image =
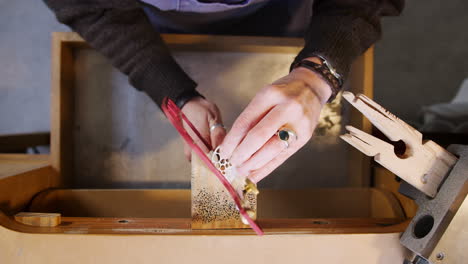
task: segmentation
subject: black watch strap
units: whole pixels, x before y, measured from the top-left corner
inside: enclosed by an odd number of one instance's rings
[[[332,91],[332,94],[327,102],[333,101],[338,93],[342,88],[343,82],[340,76],[336,73],[334,71],[324,59],[319,57],[322,61],[322,65],[308,60],[303,60],[299,62],[295,63],[291,66],[291,70],[292,70],[298,67],[303,67],[308,69],[316,73],[322,77],[322,79],[328,83]]]
[[[192,90],[191,90],[184,92],[178,96],[175,100],[175,103],[179,109],[182,109],[185,104],[193,98],[196,97],[200,97],[204,99],[206,98],[198,92],[198,91],[194,89]]]

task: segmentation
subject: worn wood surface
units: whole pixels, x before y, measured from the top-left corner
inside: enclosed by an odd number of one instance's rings
[[[201,235],[220,236],[257,235],[250,229],[191,229],[191,218],[145,218],[123,217],[118,218],[110,217],[60,217],[60,225],[54,226],[25,225],[11,216],[6,216],[0,213],[0,222],[3,227],[20,232],[34,233],[39,234],[71,234],[75,233],[88,234],[98,234],[102,235],[109,234],[169,235],[187,235],[194,236]],[[264,229],[266,235],[306,234],[337,234],[390,233],[403,231],[407,225],[408,221],[401,222],[400,220],[392,218],[310,218],[294,219],[283,218],[279,219],[259,219],[258,222]]]
[[[61,215],[57,213],[49,213],[27,212],[21,212],[16,214],[15,213],[14,219],[19,222],[26,225],[44,227],[53,227],[58,226],[61,222]]]
[[[64,184],[69,184],[71,175],[73,170],[72,154],[74,146],[72,141],[73,137],[72,133],[74,106],[73,102],[74,86],[74,76],[73,49],[77,46],[84,46],[80,38],[77,34],[63,34],[53,32],[52,37],[51,62],[51,141],[50,145],[51,161],[51,166],[59,175]]]
[[[380,166],[376,166],[373,170],[374,183],[375,187],[387,190],[391,192],[398,200],[401,206],[404,211],[406,217],[410,218],[415,216],[418,207],[415,201],[399,193],[398,191],[401,181],[397,181],[397,176],[388,170]]]
[[[370,98],[373,98],[374,89],[373,85],[374,75],[374,48],[373,46],[361,56],[356,59],[352,66],[351,74],[349,76],[349,88],[346,90],[357,93],[363,94]],[[370,186],[371,166],[371,159],[365,155],[351,147],[348,148],[349,158],[348,163],[349,173],[348,177],[349,181],[349,186],[354,187],[363,187]],[[361,114],[355,108],[349,107],[350,116],[349,125],[356,127],[367,133],[371,133],[372,129],[372,124]]]
[[[54,189],[42,192],[35,196],[29,207],[30,211],[51,212],[60,212],[63,216],[76,217],[119,217],[174,218],[191,218],[191,191],[186,189],[173,190],[155,189],[141,189],[137,190],[123,189]],[[259,219],[272,218],[289,218],[293,219],[306,218],[387,218],[404,219],[404,214],[395,197],[389,191],[371,188],[343,188],[325,189],[318,189],[286,190],[261,189],[258,198],[258,215]]]
[[[23,210],[36,194],[46,189],[59,186],[59,177],[49,164],[50,164],[48,155],[36,155],[14,154],[0,154],[0,210],[9,213],[15,213]]]
[[[0,154],[0,179],[19,174],[28,171],[49,165],[50,164],[49,159],[49,155],[43,155],[15,154]]]

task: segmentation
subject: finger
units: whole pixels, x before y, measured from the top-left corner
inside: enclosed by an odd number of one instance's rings
[[[257,169],[251,171],[250,175],[248,176],[255,184],[267,176],[283,163],[291,156],[301,148],[309,141],[313,134],[307,134],[308,129],[309,125],[304,120],[300,120],[295,122],[297,126],[290,129],[296,132],[299,131],[303,131],[297,134],[297,138],[290,139],[290,144],[288,148],[282,151],[276,156],[269,161],[263,166]],[[312,132],[315,127],[315,124],[311,129]]]
[[[287,111],[280,107],[275,107],[262,119],[251,129],[240,143],[235,149],[232,154],[230,160],[233,165],[240,166],[247,160],[256,152],[276,133],[279,128],[285,124],[288,118]]]
[[[196,145],[198,145],[206,154],[210,151],[203,141],[197,136],[195,132],[193,132],[191,128],[184,122],[184,127],[191,137]],[[203,124],[197,125],[198,131],[203,139],[205,139],[205,141],[210,142],[210,136],[208,124],[208,123],[207,119]]]
[[[248,177],[249,179],[255,183],[257,183],[261,180],[267,176],[287,160],[290,156],[296,152],[296,149],[293,149],[289,148],[279,154],[273,160],[269,161],[266,165],[259,169],[252,172]]]
[[[186,159],[190,162],[191,162],[191,149],[188,144],[184,142],[184,155]]]
[[[209,127],[210,137],[210,141],[213,150],[223,141],[225,136],[226,136],[226,130],[224,126],[219,108],[215,105],[214,106],[214,114],[209,121],[210,126]],[[213,127],[215,125],[219,125],[217,126],[212,129],[212,125]]]
[[[245,162],[239,167],[237,169],[239,175],[249,175],[251,171],[257,170],[263,167],[277,156],[288,148],[285,144],[285,142],[283,142],[275,135],[269,139],[266,144],[249,159]],[[293,141],[289,147],[295,147],[291,145],[293,144]]]
[[[226,129],[223,127],[220,126],[215,128],[211,131],[210,135],[212,147],[214,149],[222,142],[226,135]]]
[[[272,101],[265,97],[264,100],[256,99],[262,96],[256,96],[249,104],[236,120],[233,125],[230,132],[226,136],[221,144],[220,153],[222,157],[226,158],[230,158],[234,150],[237,146],[242,140],[250,129],[256,124],[269,112],[273,105],[274,105]]]

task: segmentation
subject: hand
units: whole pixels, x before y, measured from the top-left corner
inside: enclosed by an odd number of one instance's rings
[[[189,101],[183,106],[182,111],[192,123],[200,133],[200,134],[206,142],[210,143],[213,149],[221,143],[227,133],[223,127],[216,127],[210,133],[210,127],[215,124],[222,124],[222,120],[220,112],[217,106],[209,101],[201,97],[195,97]],[[187,125],[183,121],[184,127],[195,140],[195,143],[203,149],[207,153],[212,150],[206,148],[203,142],[199,140]],[[184,153],[189,162],[191,159],[191,150],[188,144],[184,143]]]
[[[327,83],[317,74],[307,69],[298,67],[288,75],[265,87],[260,91],[256,95],[246,108],[236,120],[220,147],[220,153],[223,158],[229,158],[231,163],[237,167],[238,175],[247,176],[254,182],[258,182],[269,174],[309,141],[317,124],[321,109],[331,95],[331,90]],[[296,132],[297,140],[291,137],[288,147],[277,137],[276,133],[282,126]],[[321,62],[315,58],[308,58],[317,63]]]

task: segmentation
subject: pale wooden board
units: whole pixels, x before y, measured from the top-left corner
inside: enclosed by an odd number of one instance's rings
[[[393,145],[351,126],[347,126],[348,133],[341,136],[341,138],[366,155],[374,158],[374,160],[422,192],[431,197],[436,195],[440,184],[457,161],[457,157],[452,154],[434,142],[429,140],[423,140],[423,135],[418,131],[369,98],[364,95],[360,94],[355,95],[350,92],[344,92],[343,97],[371,121],[374,126],[378,129],[393,142],[402,141],[405,146],[405,152],[400,154],[395,154],[395,148]]]
[[[0,154],[0,210],[9,213],[16,213],[24,208],[38,192],[48,188],[60,186],[60,180],[57,172],[48,164],[50,164],[48,155],[35,155],[13,154]]]
[[[333,264],[348,263],[371,264],[387,264],[402,263],[405,252],[399,242],[399,233],[375,234],[351,234],[347,235],[339,234],[315,235],[269,235],[261,237],[249,235],[245,236],[185,236],[149,235],[122,235],[38,234],[18,233],[0,226],[0,263],[14,263],[57,264],[68,263],[73,264],[96,263],[213,263],[238,264],[241,259],[246,259],[252,263],[328,263]]]
[[[15,175],[35,169],[46,166],[50,164],[49,155],[40,155],[18,154],[0,154],[0,179]]]

